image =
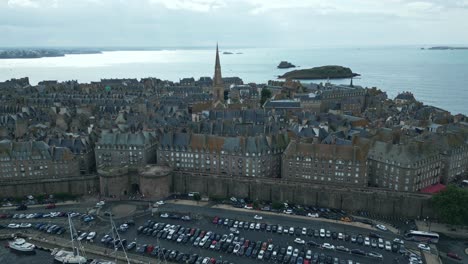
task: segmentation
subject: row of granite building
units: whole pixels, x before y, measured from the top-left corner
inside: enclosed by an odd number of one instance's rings
[[[220,55],[216,55],[215,77],[187,78],[174,82],[154,78],[134,79],[107,79],[90,83],[45,81],[33,86],[27,78],[11,80],[0,84],[0,181],[13,181],[70,178],[123,168],[137,169],[152,164],[168,167],[176,173],[189,173],[200,176],[215,175],[220,177],[262,179],[359,188],[380,188],[404,192],[430,192],[446,184],[468,176],[468,121],[465,115],[452,115],[447,111],[418,102],[410,92],[403,92],[394,99],[388,99],[385,93],[375,88],[364,88],[356,85],[306,84],[291,80],[271,81],[267,84],[244,83],[239,77],[221,78]],[[262,90],[269,90],[269,98],[261,98]]]

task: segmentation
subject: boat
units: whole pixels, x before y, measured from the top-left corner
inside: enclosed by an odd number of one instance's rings
[[[14,241],[12,241],[8,242],[8,244],[9,248],[15,251],[23,253],[34,254],[36,246],[30,243],[26,242],[26,240],[22,238],[15,238]]]
[[[87,263],[87,259],[84,255],[80,255],[80,250],[84,252],[84,251],[79,240],[78,243],[79,247],[75,246],[75,241],[74,234],[76,234],[76,231],[73,226],[70,215],[68,215],[68,219],[71,239],[72,249],[71,251],[66,250],[62,249],[54,249],[51,253],[52,256],[54,256],[54,260],[59,263],[66,264],[85,264]]]
[[[59,263],[68,264],[83,264],[87,263],[87,259],[84,257],[79,255],[72,251],[63,250],[63,249],[57,250],[59,249],[54,249],[51,254],[52,255],[54,256],[54,260]]]

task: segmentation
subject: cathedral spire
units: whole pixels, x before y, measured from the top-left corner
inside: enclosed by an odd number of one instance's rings
[[[216,54],[215,67],[215,71],[213,81],[213,87],[216,87],[223,86],[223,84],[221,72],[221,68],[219,56],[218,44],[217,42],[216,49]]]

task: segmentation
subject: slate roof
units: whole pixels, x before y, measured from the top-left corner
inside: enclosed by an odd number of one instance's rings
[[[56,147],[49,147],[46,143],[42,141],[38,141],[16,142],[9,140],[2,140],[0,143],[0,159],[6,158],[12,160],[52,160],[56,161],[63,160],[69,160],[73,159],[73,155],[68,148]]]
[[[149,132],[143,131],[145,132],[129,133],[110,133],[106,131],[101,132],[101,137],[97,144],[104,145],[118,145],[137,146],[152,145],[156,140],[154,132]]]
[[[221,151],[246,153],[244,152],[253,153],[264,153],[268,151],[274,151],[286,148],[287,144],[289,140],[286,134],[281,134],[269,136],[263,136],[245,137],[241,136],[237,137],[228,137],[202,134],[188,133],[177,133],[169,132],[162,135],[160,142],[161,148],[166,148],[170,147],[175,149],[188,150],[188,149],[202,151],[200,150],[220,152]]]

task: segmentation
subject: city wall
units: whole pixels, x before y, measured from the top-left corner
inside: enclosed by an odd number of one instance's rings
[[[223,198],[232,197],[248,197],[253,200],[286,202],[311,206],[335,208],[350,211],[366,210],[370,213],[382,215],[391,216],[415,218],[428,216],[433,217],[434,213],[430,206],[430,195],[395,192],[390,192],[383,190],[352,189],[348,188],[334,188],[325,186],[306,183],[292,183],[275,179],[254,179],[223,177],[211,175],[193,175],[179,172],[175,172],[173,179],[173,192],[178,193],[198,192],[204,195]]]
[[[86,176],[79,176],[71,178],[53,179],[30,179],[32,180],[22,179],[21,181],[5,180],[0,181],[0,197],[19,197],[27,195],[49,194],[60,193],[68,193],[76,195],[91,194],[95,194],[99,192],[99,179],[97,175],[88,175]]]

